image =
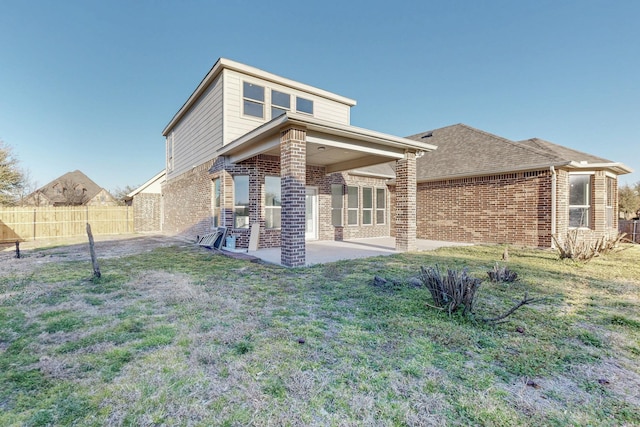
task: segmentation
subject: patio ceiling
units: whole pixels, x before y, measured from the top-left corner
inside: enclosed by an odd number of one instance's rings
[[[421,152],[434,150],[435,146],[424,143],[351,126],[321,121],[297,114],[288,113],[271,121],[223,147],[219,153],[228,157],[233,164],[261,154],[280,156],[280,130],[293,125],[306,129],[307,135],[306,161],[308,165],[325,166],[328,173],[338,172],[387,162],[404,158],[405,151]]]

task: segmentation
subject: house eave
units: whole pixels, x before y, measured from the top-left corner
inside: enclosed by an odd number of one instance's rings
[[[423,152],[434,150],[435,146],[421,142],[385,134],[371,130],[319,120],[314,118],[299,114],[288,112],[266,123],[224,146],[218,150],[218,155],[223,156],[236,155],[235,163],[273,147],[275,143],[273,137],[286,127],[291,125],[301,127],[309,131],[324,135],[328,135],[342,138],[365,144],[374,144],[379,147],[387,147],[389,158],[399,159],[403,156],[404,151]]]
[[[632,173],[633,169],[621,163],[617,162],[595,163],[587,163],[571,161],[567,166],[573,170],[609,170],[614,172],[618,175],[622,175]]]
[[[166,175],[166,170],[163,169],[163,170],[158,173],[153,177],[140,186],[138,188],[131,192],[126,195],[126,198],[131,198],[138,194],[148,187],[157,180],[164,175]]]

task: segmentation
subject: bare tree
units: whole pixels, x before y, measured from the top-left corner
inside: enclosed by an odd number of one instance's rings
[[[58,183],[61,187],[60,191],[63,198],[63,202],[59,204],[67,206],[77,206],[82,205],[88,201],[89,199],[86,188],[81,185],[70,180],[63,180]]]
[[[139,186],[132,186],[128,185],[124,187],[117,187],[113,190],[110,192],[114,197],[117,201],[119,205],[123,205],[125,204],[127,195],[134,191]]]
[[[11,147],[0,140],[0,205],[11,205],[15,204],[19,197],[24,181],[23,171],[18,166],[18,159],[13,155]]]

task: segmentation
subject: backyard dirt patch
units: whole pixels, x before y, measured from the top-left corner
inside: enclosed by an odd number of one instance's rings
[[[45,263],[72,261],[91,261],[87,236],[83,238],[56,239],[22,242],[20,244],[20,259],[16,259],[15,243],[0,245],[0,275],[22,272],[27,273],[37,265]],[[145,253],[161,247],[180,245],[187,246],[195,243],[171,236],[159,235],[116,235],[112,236],[95,236],[95,248],[98,259],[106,259]]]

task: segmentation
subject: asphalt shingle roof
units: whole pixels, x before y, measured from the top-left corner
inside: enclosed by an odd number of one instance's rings
[[[421,140],[439,147],[417,159],[417,181],[501,173],[565,165],[572,162],[605,163],[613,164],[611,161],[536,138],[517,142],[462,124],[456,124],[406,137],[410,139]]]

